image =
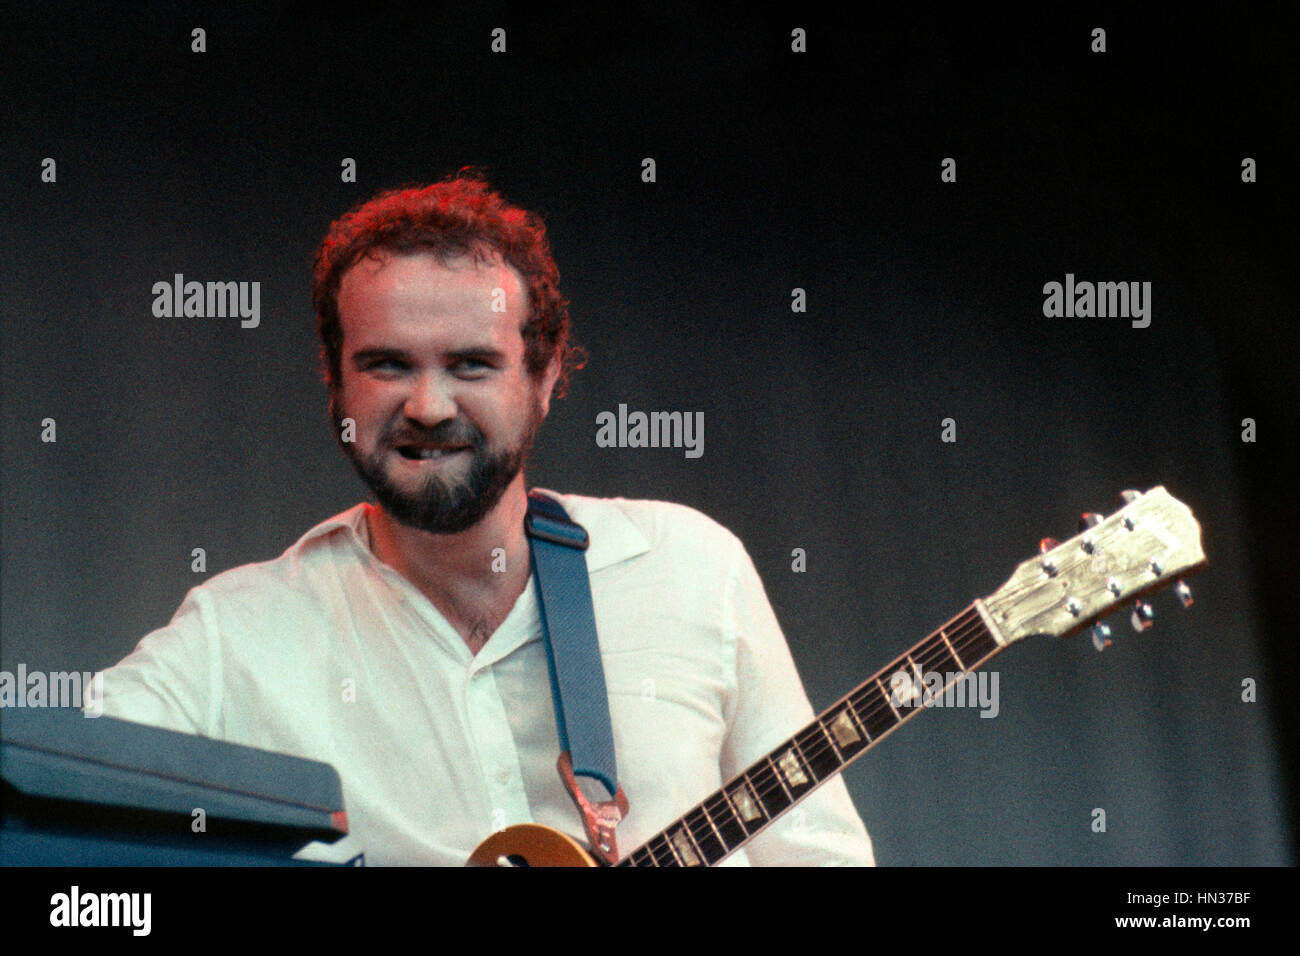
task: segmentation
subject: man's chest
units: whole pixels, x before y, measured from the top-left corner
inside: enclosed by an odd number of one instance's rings
[[[245,724],[228,728],[237,739],[330,762],[340,773],[352,828],[368,847],[401,847],[402,862],[444,862],[467,853],[490,832],[516,823],[537,822],[580,836],[582,826],[556,771],[559,746],[541,627],[525,612],[515,624],[498,631],[477,656],[468,656],[424,614],[413,610],[369,627],[366,618],[332,636],[329,648],[303,649],[240,671],[236,694],[258,706],[231,708],[227,719]],[[647,614],[603,620],[597,614],[621,780],[633,803],[633,814],[620,829],[620,840],[640,842],[720,782],[719,755],[725,733],[726,657],[706,629],[694,634]]]

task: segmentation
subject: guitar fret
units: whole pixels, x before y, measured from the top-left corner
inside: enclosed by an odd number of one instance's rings
[[[959,670],[964,672],[968,669],[949,640],[944,629],[940,628],[939,634],[957,664]]]
[[[654,857],[657,866],[681,866],[680,861],[666,835],[660,834],[653,839],[647,846]]]
[[[845,759],[839,746],[832,736],[828,728],[823,720],[819,718],[817,724],[823,737],[830,745],[837,759],[837,763],[841,766],[845,763]]]
[[[903,656],[907,666],[899,666],[891,674],[890,683],[893,702],[900,711],[912,712],[923,705],[924,697],[924,671],[916,663],[909,652]]]
[[[748,835],[742,822],[728,798],[727,799],[725,788],[704,804],[705,808],[714,824],[717,831],[728,851],[741,844]]]
[[[689,812],[683,819],[684,828],[708,866],[720,859],[726,852],[725,847],[708,817],[702,805]]]
[[[945,639],[931,639],[926,649],[926,660],[933,656],[933,660],[923,669],[926,675],[937,672],[944,675],[945,683],[950,675],[961,675],[965,670],[960,664],[957,658],[948,650]]]
[[[839,771],[844,765],[837,748],[819,719],[795,737],[795,742],[811,773],[818,782]]]
[[[763,759],[757,772],[751,775],[754,791],[766,815],[769,819],[780,813],[793,802],[787,789],[769,755]]]
[[[699,813],[708,825],[709,829],[705,834],[701,846],[707,861],[708,865],[712,865],[726,855],[729,848],[719,829],[711,818],[707,804],[700,804]]]
[[[786,783],[782,770],[773,759],[772,755],[770,754],[764,758],[767,764],[769,776],[777,782],[786,797],[791,797],[791,792],[790,787]],[[760,792],[760,799],[763,799],[761,791]],[[764,801],[765,806],[767,806],[765,799]],[[798,767],[796,759],[796,769]]]
[[[903,717],[895,706],[890,694],[878,677],[875,677],[875,682],[882,698],[892,712],[895,719],[895,723],[902,723]],[[873,739],[882,735],[872,732]]]
[[[873,683],[883,706],[878,705],[860,709],[858,713],[862,715],[862,722],[873,743],[894,728],[902,719],[892,704],[887,693],[877,677]]]
[[[850,697],[846,702],[852,721],[861,731],[863,735],[869,743],[873,741],[873,736],[869,731],[863,718],[862,713],[857,704],[856,705]]]

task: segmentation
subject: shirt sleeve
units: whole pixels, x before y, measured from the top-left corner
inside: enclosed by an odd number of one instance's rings
[[[212,599],[202,587],[191,590],[169,624],[143,637],[133,652],[116,665],[101,672],[103,713],[116,718],[190,734],[217,737],[221,679],[221,661]]]
[[[727,616],[734,655],[734,683],[727,710],[728,731],[723,748],[721,769],[725,779],[731,779],[812,721],[815,716],[798,675],[787,644],[751,558],[737,540],[735,554],[727,583]],[[837,775],[773,823],[745,847],[750,860],[756,865],[875,865],[873,850],[866,828],[853,805],[842,777]]]

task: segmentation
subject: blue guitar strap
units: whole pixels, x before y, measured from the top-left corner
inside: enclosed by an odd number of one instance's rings
[[[598,641],[585,552],[590,542],[586,530],[571,520],[559,502],[535,491],[529,493],[525,529],[529,540],[531,568],[535,578],[561,753],[557,768],[581,815],[594,853],[610,865],[618,860],[614,830],[628,812],[628,801],[617,779],[617,770],[605,680]],[[608,800],[591,802],[577,785],[576,775],[598,781],[611,796]]]

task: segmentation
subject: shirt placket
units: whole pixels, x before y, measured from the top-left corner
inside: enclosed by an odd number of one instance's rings
[[[485,802],[486,825],[493,831],[519,823],[532,822],[532,813],[527,798],[521,763],[503,700],[497,686],[492,666],[530,640],[531,608],[535,606],[531,580],[526,592],[481,653],[467,661],[468,650],[450,625],[430,602],[398,574],[381,565],[376,569],[407,608],[419,619],[458,662],[449,665],[463,667],[462,695],[467,741],[478,763]]]
[[[521,764],[503,701],[498,691],[492,665],[485,663],[471,663],[466,674],[465,703],[468,727],[479,762],[484,790],[487,797],[489,822],[493,831],[515,824],[532,821],[532,813],[527,799]]]

